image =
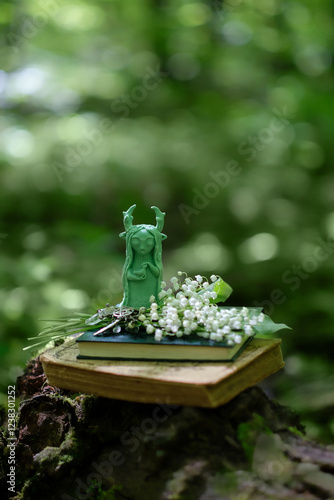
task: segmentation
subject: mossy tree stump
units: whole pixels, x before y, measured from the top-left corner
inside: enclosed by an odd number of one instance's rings
[[[306,438],[298,417],[293,411],[270,400],[260,388],[254,387],[243,392],[229,403],[215,409],[208,409],[167,405],[162,401],[155,405],[125,402],[66,391],[48,385],[38,358],[30,362],[23,376],[18,379],[17,388],[20,399],[16,434],[17,438],[16,453],[17,461],[16,494],[11,498],[29,500],[41,499],[56,500],[91,499],[180,500],[214,500],[231,499],[236,500],[277,498],[310,499],[334,497],[334,451]],[[1,498],[8,498],[7,482],[8,433],[2,429],[0,443]]]

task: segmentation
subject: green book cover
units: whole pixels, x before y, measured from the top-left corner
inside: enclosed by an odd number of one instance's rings
[[[144,360],[142,359],[177,361],[234,361],[249,343],[253,337],[244,337],[241,343],[231,346],[223,342],[218,342],[193,335],[185,336],[181,338],[166,336],[159,342],[145,332],[133,333],[121,332],[116,334],[114,333],[108,336],[94,336],[95,329],[84,333],[76,339],[78,345],[79,351],[78,359],[121,359]]]

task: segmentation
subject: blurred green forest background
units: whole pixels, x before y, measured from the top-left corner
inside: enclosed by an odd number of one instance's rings
[[[289,324],[294,330],[282,332],[286,370],[265,382],[269,392],[301,413],[310,435],[329,442],[334,436],[334,378],[333,371],[334,331],[333,269],[334,207],[333,141],[334,119],[332,52],[334,37],[333,3],[329,0],[225,0],[164,0],[132,2],[117,0],[31,0],[27,1],[2,1],[0,11],[1,44],[0,53],[0,176],[1,182],[0,215],[1,402],[5,404],[8,383],[12,385],[32,352],[22,350],[42,328],[39,319],[56,318],[78,311],[93,311],[109,302],[114,303],[122,297],[121,278],[125,244],[118,236],[123,229],[122,212],[136,202],[135,223],[154,223],[153,204],[166,211],[164,253],[165,279],[184,269],[189,275],[219,273],[234,289],[228,305],[263,305],[274,321]]]

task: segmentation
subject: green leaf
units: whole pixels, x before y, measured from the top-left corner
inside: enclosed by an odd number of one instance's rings
[[[200,293],[204,291],[213,291],[217,293],[217,295],[216,299],[211,299],[211,303],[225,302],[230,295],[232,294],[233,290],[223,279],[219,278],[219,279],[210,285],[202,291],[198,293]]]
[[[217,302],[225,302],[225,300],[229,298],[229,297],[233,291],[233,289],[230,285],[220,278],[219,279],[219,280],[213,283],[205,289],[211,291],[211,288],[217,294],[217,298],[216,299],[212,299],[213,304],[217,304]]]
[[[272,319],[269,316],[265,315],[265,317],[262,323],[258,323],[257,325],[253,327],[254,332],[257,334],[265,335],[266,334],[271,334],[275,333],[280,330],[285,329],[290,329],[291,331],[291,328],[284,324],[278,324],[274,323]]]
[[[256,335],[258,334],[263,335],[276,333],[278,331],[283,329],[287,329],[291,330],[291,328],[284,324],[276,324],[269,316],[265,315],[262,323],[258,323],[257,325],[252,327]],[[262,307],[247,307],[249,314],[249,318],[257,317],[262,311]],[[225,306],[221,306],[220,309],[231,309],[233,308],[240,312],[242,309],[242,307]]]
[[[213,291],[217,293],[217,295],[216,299],[210,299],[210,302],[213,303],[223,302],[226,301],[233,291],[233,290],[223,279],[219,278],[219,279],[207,287],[202,289],[198,292],[198,294],[202,294],[206,291]]]

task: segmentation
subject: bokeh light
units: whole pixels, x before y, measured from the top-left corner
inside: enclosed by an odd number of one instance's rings
[[[326,425],[317,425],[314,413],[306,407],[296,388],[312,378],[323,402],[330,391],[321,381],[332,373],[334,269],[331,242],[334,237],[333,131],[334,127],[333,81],[332,67],[334,22],[330,2],[275,0],[236,1],[218,2],[201,1],[137,2],[72,0],[68,3],[31,1],[18,4],[3,0],[0,11],[0,27],[4,41],[0,48],[0,277],[0,333],[3,358],[0,379],[4,391],[31,353],[21,350],[43,325],[40,319],[54,318],[104,306],[106,300],[119,301],[122,294],[121,273],[125,249],[118,235],[122,230],[122,211],[137,203],[136,221],[152,223],[152,204],[166,211],[163,257],[166,279],[183,269],[190,275],[218,273],[234,288],[229,304],[238,305],[264,303],[276,322],[288,323],[295,332],[284,334],[283,348],[290,380],[283,377],[271,385],[284,400],[297,401],[307,421],[313,422],[313,436],[327,439],[334,434],[328,418],[329,406],[316,409]],[[281,290],[284,302],[271,305],[274,290]],[[232,161],[238,171],[228,171]]]

